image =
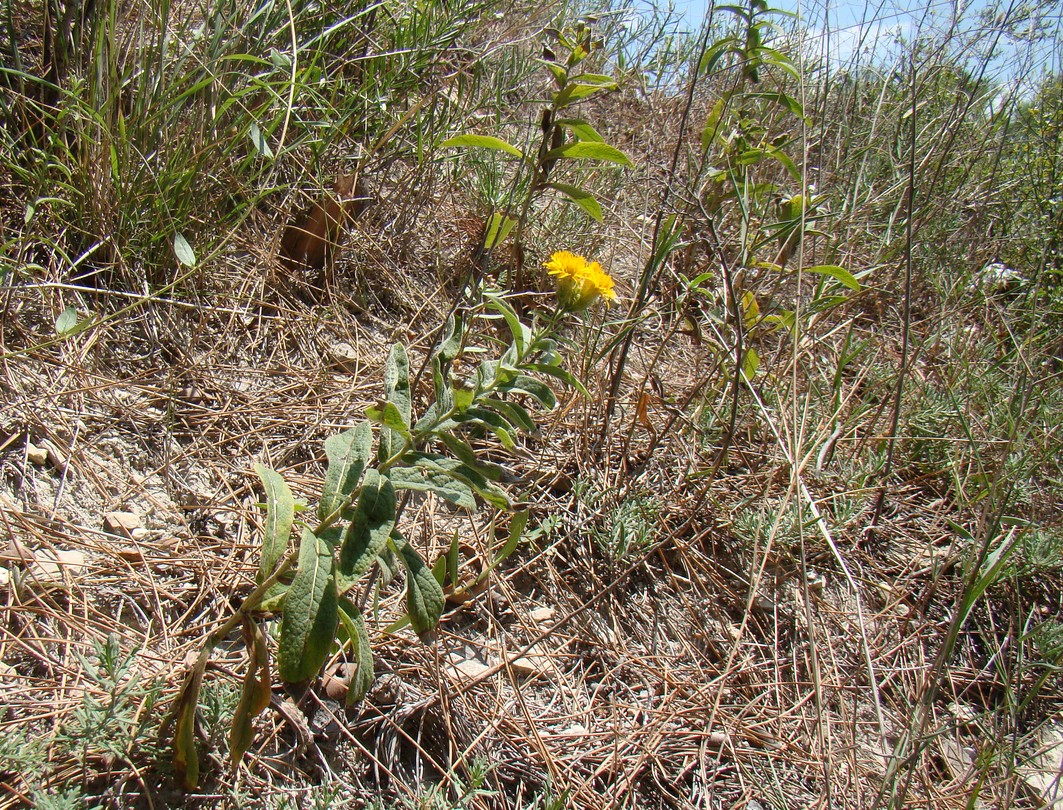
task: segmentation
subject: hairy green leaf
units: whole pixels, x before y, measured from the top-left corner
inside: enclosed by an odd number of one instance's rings
[[[495,556],[491,563],[481,572],[476,581],[481,582],[487,578],[491,573],[515,551],[519,543],[531,513],[526,508],[511,515],[507,540],[503,547]]]
[[[556,405],[556,396],[549,387],[540,381],[525,375],[517,375],[511,382],[499,387],[499,391],[510,393],[523,393],[532,397],[544,408],[548,410],[553,409]]]
[[[371,454],[372,433],[370,425],[362,420],[353,428],[344,432],[327,438],[324,444],[329,463],[327,469],[321,498],[318,509],[319,520],[325,520],[339,509],[343,509],[341,516],[345,518],[349,517],[348,504]]]
[[[340,621],[351,643],[355,668],[349,679],[345,703],[348,708],[362,700],[368,692],[374,680],[374,664],[372,652],[362,613],[350,600],[342,599],[340,603]]]
[[[512,450],[516,447],[513,436],[514,428],[504,417],[492,411],[482,408],[469,408],[455,419],[462,424],[475,424],[484,427],[494,433],[506,450]]]
[[[484,299],[488,306],[501,314],[507,325],[517,349],[518,354],[523,355],[532,337],[531,329],[523,323],[510,303],[500,294],[488,292],[484,294]]]
[[[412,627],[424,641],[428,641],[431,633],[437,625],[444,606],[444,595],[440,585],[422,558],[407,541],[399,546],[398,550],[407,572],[407,610]]]
[[[289,487],[280,474],[260,464],[255,464],[255,471],[263,483],[266,499],[266,520],[263,535],[259,570],[256,579],[259,584],[270,576],[287,550],[294,518],[295,502]]]
[[[412,411],[412,401],[410,385],[408,356],[402,344],[395,343],[391,349],[385,365],[385,397],[388,403],[393,404],[408,434]],[[378,458],[382,461],[389,459],[404,446],[403,434],[388,428],[381,432],[378,449]]]
[[[484,407],[492,409],[501,415],[514,425],[527,433],[534,433],[537,429],[537,425],[526,409],[519,404],[495,399],[483,399],[480,404]]]
[[[419,466],[397,467],[391,469],[388,474],[396,489],[401,489],[430,492],[457,506],[471,510],[476,510],[476,501],[472,489],[467,485],[442,472],[430,470]]]
[[[396,515],[396,499],[393,484],[387,477],[382,476],[373,468],[366,472],[352,522],[344,534],[337,561],[337,587],[340,594],[345,594],[369,568],[384,548],[394,527]]]
[[[532,371],[552,376],[573,388],[585,397],[590,398],[590,394],[582,382],[572,374],[558,365],[542,363],[540,364],[528,364],[523,367],[527,370]]]
[[[383,401],[366,409],[366,415],[368,419],[396,433],[401,437],[405,438],[410,436],[410,430],[398,407],[390,401]]]
[[[288,683],[297,683],[316,676],[327,657],[336,632],[338,595],[333,572],[333,555],[331,546],[308,529],[304,529],[301,539],[298,569],[285,599],[281,623],[278,656],[278,668],[281,678]]]

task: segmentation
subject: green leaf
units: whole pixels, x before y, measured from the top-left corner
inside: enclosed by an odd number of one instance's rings
[[[595,130],[593,126],[584,120],[576,119],[559,119],[555,122],[557,126],[563,127],[573,133],[579,140],[604,143],[602,136]]]
[[[760,366],[759,356],[753,347],[748,347],[745,352],[741,372],[747,382],[751,382]]]
[[[280,624],[280,635],[278,655],[278,670],[282,679],[289,683],[297,683],[310,679],[318,674],[327,657],[336,633],[338,596],[333,571],[333,555],[330,545],[308,529],[304,529],[300,545],[298,569],[285,599],[283,615]]]
[[[551,376],[561,381],[589,399],[591,395],[582,382],[572,374],[558,365],[543,363],[534,363],[532,364],[526,364],[523,368],[527,370],[544,374]]]
[[[503,242],[518,223],[517,218],[498,212],[492,215],[488,221],[484,241],[484,248],[489,251]]]
[[[593,194],[577,187],[565,184],[557,183],[548,183],[547,187],[560,191],[587,213],[593,219],[599,222],[603,222],[603,215],[600,205]]]
[[[485,148],[505,152],[520,158],[524,157],[522,151],[498,137],[469,134],[464,134],[448,139],[439,145],[443,148],[459,147],[478,148]]]
[[[705,53],[702,57],[698,66],[697,75],[706,75],[711,73],[714,69],[716,65],[723,56],[735,49],[737,42],[736,38],[732,37],[726,37],[714,43]]]
[[[396,515],[396,499],[393,484],[387,477],[382,476],[374,469],[369,469],[366,473],[352,522],[344,534],[338,557],[337,568],[337,589],[341,595],[347,592],[369,568],[384,548],[394,527]]]
[[[465,484],[489,503],[503,509],[511,509],[511,504],[509,498],[505,491],[493,484],[489,479],[487,474],[496,472],[483,465],[473,465],[438,455],[420,454],[416,457],[415,464],[437,474],[442,474]]]
[[[451,473],[468,482],[473,488],[490,489],[501,495],[505,495],[504,491],[493,486],[492,482],[505,480],[510,481],[514,480],[514,473],[498,464],[478,458],[470,446],[451,432],[447,431],[436,435],[436,439],[444,444],[457,460],[441,456],[431,456],[436,464],[443,466]],[[488,425],[474,420],[473,423],[486,429],[491,429]],[[503,418],[492,413],[490,418],[499,419]]]
[[[387,400],[395,405],[407,426],[410,420],[412,408],[411,388],[409,374],[409,359],[403,344],[397,343],[392,346],[386,362],[384,375],[385,387],[385,392]]]
[[[339,619],[351,642],[355,668],[347,685],[346,706],[350,707],[362,700],[368,692],[374,680],[374,664],[372,652],[362,613],[350,600],[342,599],[340,603]]]
[[[508,420],[512,424],[527,433],[534,433],[537,429],[537,425],[526,409],[519,404],[495,399],[486,399],[481,401],[481,406],[492,409]]]
[[[329,464],[327,469],[321,498],[318,508],[318,519],[324,521],[339,509],[343,509],[341,517],[349,518],[348,506],[351,495],[357,486],[363,471],[371,456],[372,433],[370,425],[362,420],[353,428],[326,439],[324,445]]]
[[[441,587],[424,561],[408,542],[404,542],[398,549],[401,558],[407,571],[407,610],[411,625],[423,641],[428,641],[430,633],[435,629],[441,616],[444,604],[444,595]]]
[[[269,144],[268,138],[262,131],[256,122],[251,122],[249,129],[249,136],[256,151],[261,156],[268,159],[272,159],[274,154]]]
[[[246,614],[243,619],[243,631],[244,641],[249,657],[248,668],[243,679],[240,699],[234,714],[229,736],[229,751],[231,768],[235,771],[253,739],[253,720],[269,705],[271,694],[271,684],[268,651],[264,636],[260,627]]]
[[[703,128],[701,138],[701,143],[703,151],[707,151],[711,145],[713,140],[719,137],[721,119],[729,99],[729,94],[725,94],[715,104],[707,117],[706,122]]]
[[[396,489],[401,489],[430,492],[455,505],[472,511],[476,509],[476,501],[472,489],[463,482],[437,470],[433,471],[423,467],[395,467],[388,471],[388,475]]]
[[[462,424],[475,424],[484,427],[496,436],[505,449],[512,451],[515,447],[515,442],[512,434],[514,429],[512,425],[502,416],[492,411],[481,408],[469,408],[455,419]]]
[[[819,265],[807,268],[803,271],[822,275],[826,275],[834,278],[848,288],[857,292],[861,291],[861,286],[859,282],[851,273],[841,266],[831,265]]]
[[[401,450],[405,443],[404,436],[410,435],[408,430],[412,412],[412,402],[409,373],[409,358],[402,344],[395,343],[391,348],[385,366],[384,376],[386,401],[395,406],[405,431],[396,432],[388,429],[381,432],[378,449],[378,457],[381,462],[385,461]]]
[[[266,518],[263,536],[259,570],[255,582],[262,583],[271,575],[287,550],[294,518],[295,502],[290,489],[280,474],[260,464],[256,464],[254,468],[262,482],[266,498]]]
[[[560,110],[575,102],[589,97],[602,91],[615,90],[617,86],[610,78],[609,83],[594,84],[581,81],[574,81],[567,84],[554,95],[554,108]],[[586,74],[580,78],[586,78]]]
[[[486,292],[483,297],[488,306],[500,313],[505,321],[513,339],[513,343],[517,350],[519,356],[523,356],[527,346],[532,338],[532,331],[520,319],[513,307],[500,295],[494,293]]]
[[[562,87],[567,83],[568,77],[568,72],[563,66],[551,61],[539,59],[539,61],[551,72],[558,87]]]
[[[484,580],[503,562],[515,551],[519,543],[531,513],[525,509],[511,515],[507,540],[503,547],[495,556],[491,563],[481,572],[476,581],[478,583]]]
[[[173,246],[176,257],[181,264],[188,267],[195,267],[196,263],[196,256],[191,246],[182,233],[176,233],[173,242]]]
[[[745,99],[754,98],[763,99],[777,104],[786,108],[796,116],[800,118],[804,118],[804,109],[800,102],[787,94],[779,92],[758,92],[756,93],[746,93],[742,95]]]
[[[778,148],[769,145],[765,147],[765,152],[779,162],[786,170],[794,180],[800,182],[802,178],[801,172],[791,158],[785,152]]]
[[[604,143],[577,141],[547,152],[545,159],[561,159],[600,160],[614,163],[633,168],[632,162],[622,151]]]
[[[71,337],[84,331],[95,323],[95,315],[90,313],[89,317],[82,319],[78,319],[77,308],[68,305],[56,319],[55,324],[55,330],[58,336],[65,338]]]
[[[521,393],[529,395],[539,403],[544,409],[551,410],[556,406],[556,397],[551,389],[543,383],[525,375],[518,375],[509,383],[499,387],[499,391],[509,393]]]
[[[391,430],[405,438],[410,436],[409,427],[396,405],[389,401],[382,401],[366,409],[365,413],[368,419]]]

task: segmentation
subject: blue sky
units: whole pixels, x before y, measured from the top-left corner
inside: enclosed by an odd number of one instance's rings
[[[834,64],[845,64],[859,52],[864,61],[873,56],[880,58],[887,54],[898,36],[909,40],[919,33],[943,37],[956,22],[960,31],[968,33],[983,31],[987,34],[980,41],[983,48],[995,42],[989,73],[1003,83],[1017,81],[1021,78],[1033,83],[1045,70],[1057,72],[1062,71],[1063,5],[1056,0],[967,0],[869,0],[865,2],[838,2],[834,0],[768,0],[771,6],[798,14],[801,23],[809,32],[814,50],[827,53]],[[981,14],[991,5],[997,22],[1007,16],[1020,32],[1027,29],[1032,21],[1050,35],[1047,40],[1031,42],[1004,36],[994,37],[993,26]],[[709,0],[674,0],[673,5],[695,29],[705,15]],[[982,55],[971,53],[972,61],[982,63]],[[1024,8],[1033,12],[1025,17],[1020,14]],[[722,0],[742,4],[744,0]]]

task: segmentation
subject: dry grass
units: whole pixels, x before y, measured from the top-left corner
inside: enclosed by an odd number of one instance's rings
[[[544,482],[533,499],[542,531],[471,600],[447,612],[435,646],[378,632],[400,610],[394,586],[382,588],[376,635],[378,682],[366,703],[349,714],[316,689],[296,708],[278,691],[249,759],[234,778],[214,762],[202,795],[185,798],[190,805],[234,804],[234,789],[252,796],[302,795],[324,781],[347,797],[414,797],[427,784],[461,778],[478,758],[492,765],[477,806],[521,807],[546,790],[572,807],[868,806],[886,767],[886,755],[919,696],[956,587],[939,561],[955,554],[943,504],[917,488],[894,494],[894,508],[871,545],[858,543],[870,514],[865,508],[830,545],[812,529],[784,540],[775,522],[759,540],[734,534],[734,516],[756,504],[782,515],[802,494],[777,442],[750,416],[719,476],[705,483],[687,476],[712,464],[714,448],[699,449],[690,430],[642,427],[629,396],[607,447],[595,450],[586,430],[597,421],[597,404],[571,400],[528,447],[520,472]],[[79,553],[50,580],[24,561],[8,561],[0,649],[6,729],[59,730],[92,687],[81,658],[110,633],[137,656],[132,679],[162,681],[164,696],[177,688],[183,660],[251,587],[260,525],[250,464],[261,459],[284,472],[299,497],[313,499],[321,466],[320,441],[374,401],[388,340],[419,335],[442,316],[437,293],[412,291],[407,300],[433,301],[411,322],[380,309],[373,318],[335,292],[324,309],[275,299],[264,310],[251,272],[238,295],[206,303],[156,301],[100,328],[49,346],[50,325],[70,289],[10,286],[4,294],[3,530],[20,554]],[[166,806],[175,799],[160,760],[143,761],[131,750],[127,761],[52,762],[48,779],[99,789],[107,806]],[[963,806],[972,774],[946,752],[980,742],[967,721],[933,718],[940,734],[921,755],[911,793],[934,807]],[[462,516],[427,498],[406,513],[407,532],[432,561],[458,529],[469,567],[488,559],[494,541],[485,515]],[[638,352],[678,401],[699,382],[698,345],[688,336],[654,348],[651,328]],[[1003,684],[973,646],[954,663],[935,710],[955,703],[980,710]],[[602,543],[616,508],[634,493],[652,493],[655,521],[624,557],[612,557]],[[208,678],[233,691],[244,653],[235,646],[218,652]],[[105,514],[117,509],[138,513],[144,528],[131,538],[101,531]],[[837,494],[837,481],[809,475],[808,491],[821,507]],[[338,367],[332,353],[339,340],[358,348],[354,367]],[[26,785],[8,773],[6,807],[25,801]],[[49,462],[37,467],[26,457],[29,444],[54,449]],[[102,294],[81,300],[101,309],[125,303]],[[659,428],[670,408],[657,400],[648,415]],[[1004,796],[1009,786],[989,784],[982,793]]]
[[[323,438],[352,424],[381,394],[383,361],[393,341],[408,345],[415,369],[427,354],[469,268],[469,226],[480,214],[462,177],[450,188],[425,164],[398,159],[371,178],[376,203],[320,279],[291,278],[277,258],[281,230],[297,201],[254,210],[228,238],[226,250],[160,296],[112,285],[79,287],[53,256],[30,277],[7,276],[0,304],[0,734],[42,736],[35,768],[0,772],[0,807],[28,806],[71,786],[105,807],[367,806],[371,802],[486,808],[860,808],[884,805],[906,781],[906,807],[969,807],[1040,807],[1015,767],[1063,705],[1058,679],[1047,674],[1034,707],[1016,706],[1044,670],[1013,658],[1036,621],[1063,615],[1055,569],[1040,580],[1007,575],[958,630],[949,659],[937,660],[962,605],[972,550],[952,521],[983,530],[991,509],[963,501],[944,469],[901,457],[879,522],[871,526],[899,349],[897,261],[793,342],[766,331],[754,337],[765,372],[742,391],[731,431],[733,334],[719,319],[681,307],[679,277],[719,267],[694,227],[640,317],[616,410],[604,433],[609,368],[588,369],[589,401],[570,394],[510,459],[534,515],[524,544],[467,601],[449,604],[433,645],[384,628],[403,615],[400,584],[373,581],[363,593],[376,657],[376,682],[365,702],[349,711],[329,696],[329,677],[296,699],[277,686],[247,758],[235,774],[227,772],[225,732],[247,656],[236,637],[213,654],[200,720],[206,772],[198,793],[182,796],[172,784],[164,719],[191,655],[253,588],[262,520],[255,461],[282,472],[298,498],[314,503],[324,468]],[[600,250],[627,301],[634,295],[670,164],[661,144],[698,141],[712,93],[699,91],[687,133],[679,133],[682,99],[628,90],[593,107],[604,136],[635,159],[637,173],[601,177],[609,238],[545,216],[532,240],[545,253],[567,238]],[[914,389],[948,388],[946,372],[983,345],[1002,344],[999,308],[945,307],[929,282],[916,290]],[[486,509],[470,516],[424,495],[403,512],[403,532],[431,564],[459,534],[464,571],[488,566],[506,522]],[[131,656],[129,716],[143,733],[108,747],[78,719],[87,702],[114,705],[92,659],[110,636]],[[989,447],[964,470],[967,482],[999,462],[997,425],[973,406],[969,434],[933,435],[934,445]],[[803,287],[751,271],[745,282],[764,302],[801,300]],[[71,304],[106,317],[100,326],[56,340],[54,319]],[[880,263],[884,248],[852,238],[839,249],[853,268]],[[1029,509],[1049,527],[1060,523],[1056,489],[1043,482]],[[700,192],[673,178],[669,211],[694,211]],[[871,206],[837,214],[837,233],[860,232]],[[133,512],[141,525],[128,533],[106,525],[111,512]],[[615,310],[594,323],[609,335],[623,315]],[[869,348],[841,370],[843,356],[864,340]],[[894,751],[911,752],[891,782]],[[704,308],[724,310],[720,289]],[[593,328],[572,338],[604,341]],[[900,745],[918,718],[914,745]],[[5,197],[5,217],[22,211]]]

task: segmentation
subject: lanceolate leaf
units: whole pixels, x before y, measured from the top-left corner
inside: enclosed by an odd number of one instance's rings
[[[464,483],[444,473],[416,467],[394,467],[388,473],[396,489],[403,489],[430,492],[457,506],[475,511],[476,501],[472,489]]]
[[[485,148],[505,152],[520,158],[524,157],[523,153],[517,148],[497,137],[468,134],[453,137],[443,142],[440,146],[445,148],[450,147],[462,147]]]
[[[415,631],[424,639],[437,626],[444,604],[444,595],[441,587],[435,578],[431,570],[416,551],[407,541],[399,546],[398,551],[407,570],[407,609],[410,622]]]
[[[743,97],[746,99],[753,98],[758,98],[773,102],[786,108],[796,116],[800,118],[804,118],[804,109],[800,102],[796,99],[784,93],[770,92],[762,92],[758,93],[745,93]]]
[[[475,424],[486,428],[492,432],[507,450],[514,450],[515,444],[513,436],[514,428],[505,418],[494,412],[481,408],[469,408],[457,420],[463,424]]]
[[[575,102],[602,91],[616,89],[616,84],[612,81],[608,84],[590,84],[582,82],[570,82],[554,96],[554,105],[556,109],[561,109]]]
[[[249,654],[248,668],[242,684],[241,696],[234,715],[229,737],[230,761],[231,767],[235,770],[253,740],[253,721],[270,703],[271,687],[268,651],[263,633],[256,623],[249,617],[245,616],[243,622],[243,633],[245,645]]]
[[[573,119],[559,119],[554,123],[567,129],[575,135],[580,141],[604,142],[604,140],[598,132],[587,122],[583,120]]]
[[[443,456],[423,454],[418,454],[415,458],[416,466],[425,468],[431,475],[443,475],[465,484],[490,503],[503,509],[508,509],[512,506],[505,491],[494,485],[484,473],[491,471],[483,464],[484,472],[466,463]]]
[[[580,188],[566,184],[556,183],[550,183],[548,186],[563,193],[571,200],[587,213],[591,218],[599,222],[603,222],[603,216],[601,207],[594,195]]]
[[[304,681],[318,674],[327,656],[335,635],[337,620],[337,593],[333,570],[333,555],[330,545],[305,528],[301,539],[298,570],[286,596],[280,630],[278,661],[279,674],[284,681],[294,683]]]
[[[544,159],[575,159],[600,160],[619,164],[628,167],[634,166],[628,157],[618,149],[607,144],[594,142],[579,141],[554,149],[547,153]]]
[[[483,570],[477,578],[478,583],[487,578],[492,571],[503,562],[516,550],[531,513],[527,510],[523,510],[513,514],[510,519],[509,532],[506,542],[501,550],[497,553],[489,566]]]
[[[494,410],[525,432],[534,433],[537,427],[534,421],[525,408],[518,404],[494,399],[481,400],[481,406]]]
[[[197,259],[193,249],[182,233],[175,233],[173,244],[174,251],[179,262],[183,265],[189,267],[195,267]]]
[[[340,593],[345,593],[369,568],[384,548],[394,526],[396,514],[396,501],[394,487],[389,479],[380,475],[375,469],[366,471],[365,481],[361,490],[352,522],[344,535],[337,562],[337,586]]]
[[[526,394],[538,401],[541,406],[549,410],[556,406],[556,398],[552,390],[545,384],[533,378],[523,375],[518,375],[511,383],[498,387],[500,391]]]
[[[532,340],[532,334],[530,328],[523,324],[511,304],[498,294],[485,293],[484,298],[487,304],[502,315],[513,338],[513,342],[517,349],[518,353],[523,354],[527,345]]]
[[[195,722],[199,694],[205,669],[209,659],[208,655],[202,653],[186,676],[176,700],[175,721],[175,733],[173,745],[173,766],[182,786],[187,791],[193,791],[198,784],[199,764],[196,747]]]
[[[349,600],[343,599],[340,604],[340,620],[351,642],[355,669],[349,680],[346,698],[346,706],[350,707],[364,698],[372,685],[374,678],[374,664],[372,652],[363,616],[356,606]]]
[[[862,289],[859,282],[849,271],[842,267],[833,265],[819,265],[811,267],[805,269],[805,272],[831,276],[848,288],[858,292]]]
[[[491,217],[488,223],[484,239],[484,249],[491,250],[503,242],[518,223],[518,220],[514,217],[499,213],[495,213]]]
[[[263,536],[259,571],[255,579],[260,584],[272,574],[277,564],[286,552],[294,518],[295,503],[291,491],[281,475],[263,465],[255,464],[255,471],[262,481],[266,497],[266,520]]]
[[[527,364],[523,367],[528,370],[548,375],[556,378],[573,388],[584,396],[590,399],[590,393],[579,379],[558,365],[544,364]]]
[[[324,444],[329,463],[326,474],[318,514],[319,520],[325,520],[337,510],[346,505],[356,487],[371,454],[372,433],[369,423],[363,421],[357,424],[354,428],[328,438]],[[349,513],[345,507],[343,516],[347,517]]]
[[[409,360],[405,349],[402,344],[395,343],[392,347],[385,365],[385,400],[394,406],[405,428],[409,427],[412,410],[412,404],[409,373]],[[404,443],[403,437],[389,428],[381,432],[377,456],[383,461],[389,458],[401,449]]]
[[[741,373],[747,382],[752,382],[760,365],[759,355],[754,348],[750,347],[746,349],[742,366]]]

